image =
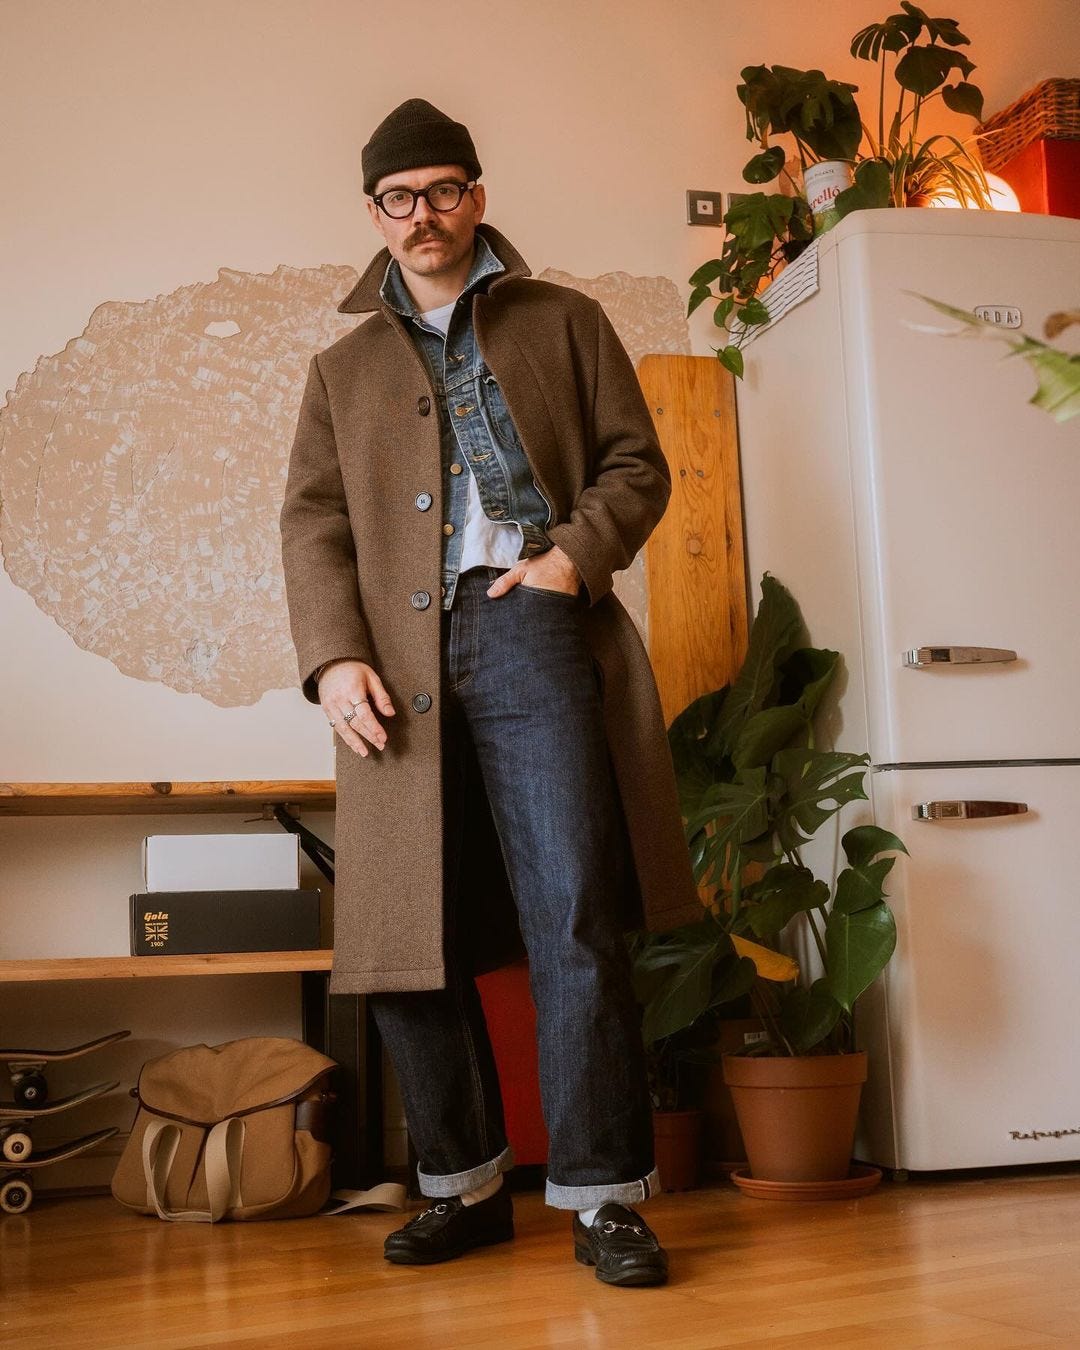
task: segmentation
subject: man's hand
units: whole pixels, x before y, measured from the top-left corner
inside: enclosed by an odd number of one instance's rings
[[[352,659],[339,659],[328,663],[319,678],[318,689],[321,705],[329,720],[333,721],[334,729],[350,748],[364,756],[369,754],[363,738],[382,751],[387,739],[385,730],[375,715],[375,708],[384,715],[395,715],[395,710],[381,681],[371,665]],[[359,700],[354,716],[347,723],[344,718]]]
[[[571,595],[577,595],[582,579],[577,567],[567,554],[557,545],[553,545],[550,549],[531,558],[520,560],[494,580],[486,593],[493,598],[500,596],[527,578],[527,584],[563,591]]]

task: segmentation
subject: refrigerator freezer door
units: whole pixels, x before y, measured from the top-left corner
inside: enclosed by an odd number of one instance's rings
[[[875,764],[904,764],[951,760],[1051,759],[1080,756],[1080,723],[1072,674],[1080,658],[1076,605],[1080,582],[1076,505],[1080,498],[1080,419],[1060,424],[1029,402],[1037,386],[1033,370],[1001,341],[979,336],[906,291],[915,291],[973,313],[979,306],[1020,319],[1025,333],[1041,338],[1043,320],[1061,307],[1063,280],[1080,275],[1080,222],[1061,222],[1060,238],[1051,238],[1042,220],[1030,239],[1014,232],[1000,234],[852,232],[835,244],[861,606],[871,758]],[[909,324],[961,330],[965,336],[943,336],[914,329]],[[1069,329],[1057,341],[1070,347]],[[823,262],[823,285],[832,272]]]
[[[865,1089],[856,1157],[882,1165],[916,1171],[1080,1160],[1080,1075],[1076,1071],[1075,1036],[1080,1020],[1080,985],[1076,969],[1080,943],[1080,891],[1073,846],[1080,820],[1079,765],[877,771],[868,777],[874,820],[903,839],[911,856],[900,855],[885,884],[898,929],[897,950],[879,981],[856,1004],[857,1043],[870,1052],[870,1078]],[[929,802],[987,802],[1026,805],[1027,811],[914,820],[912,811]]]

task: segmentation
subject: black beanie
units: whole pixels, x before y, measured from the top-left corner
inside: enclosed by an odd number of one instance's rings
[[[472,139],[466,127],[450,118],[426,100],[415,97],[400,104],[377,127],[362,151],[363,192],[371,196],[379,180],[388,174],[429,165],[461,164],[470,179],[479,177],[481,170]]]

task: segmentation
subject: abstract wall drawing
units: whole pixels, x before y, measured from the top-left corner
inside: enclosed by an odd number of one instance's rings
[[[221,268],[215,281],[190,285],[142,302],[107,301],[96,307],[83,333],[21,375],[0,412],[0,546],[7,575],[83,649],[110,660],[120,672],[228,707],[254,704],[269,690],[297,686],[284,592],[278,523],[293,432],[310,356],[354,327],[359,319],[335,308],[357,279],[355,268],[331,265],[302,269],[282,265],[268,275]],[[684,305],[672,281],[610,273],[591,282],[550,270],[537,274],[600,298],[635,361],[647,351],[689,351]],[[618,579],[617,591],[644,632],[643,570],[640,560]]]

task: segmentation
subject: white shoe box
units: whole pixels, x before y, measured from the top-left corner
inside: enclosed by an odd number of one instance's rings
[[[283,832],[235,834],[219,833],[158,835],[145,837],[143,843],[143,874],[145,891],[191,891],[256,889],[261,890],[282,890],[298,888],[300,883],[300,841],[296,834]]]

